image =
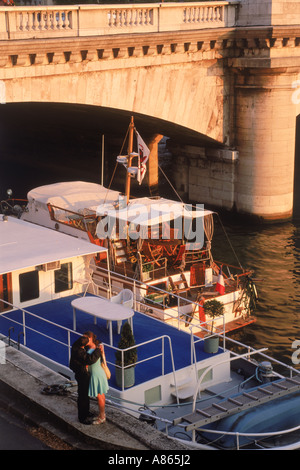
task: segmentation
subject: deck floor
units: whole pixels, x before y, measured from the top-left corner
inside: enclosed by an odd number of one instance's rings
[[[68,296],[29,307],[25,310],[37,316],[26,314],[26,346],[60,364],[67,366],[69,362],[67,345],[68,337],[68,329],[71,330],[70,336],[71,344],[75,341],[78,336],[73,330],[73,310],[70,302],[77,296]],[[158,337],[165,336],[171,339],[175,368],[177,370],[187,366],[191,363],[191,339],[190,335],[158,320],[135,311],[133,319],[133,327],[135,339],[137,345]],[[148,357],[161,354],[163,349],[165,354],[164,369],[165,374],[172,372],[172,365],[169,342],[166,338],[163,345],[161,340],[138,347],[138,361],[146,361],[140,364],[136,365],[136,383],[141,383],[162,374],[162,361],[161,356],[147,361]],[[76,310],[76,317],[77,333],[81,334],[88,330],[92,330],[105,345],[106,357],[113,376],[110,381],[111,386],[116,387],[114,370],[115,356],[115,350],[109,346],[109,333],[105,321],[98,318],[95,326],[94,317]],[[23,345],[24,339],[22,332],[22,313],[19,309],[0,315],[0,333],[8,337],[9,328],[14,327],[11,331],[11,339]],[[196,345],[197,360],[202,360],[211,356],[203,351],[203,340]],[[113,322],[113,347],[117,348],[120,337],[117,332],[117,322]],[[59,328],[55,325],[59,325],[66,329]],[[47,320],[56,324],[52,324],[43,320]]]

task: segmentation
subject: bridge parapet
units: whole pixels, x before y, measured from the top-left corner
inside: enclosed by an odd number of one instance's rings
[[[236,24],[236,11],[239,1],[207,1],[209,2],[186,3],[161,3],[153,4],[97,5],[47,6],[26,6],[10,8],[0,8],[0,39],[28,39],[109,35],[196,30],[200,29],[232,27]]]

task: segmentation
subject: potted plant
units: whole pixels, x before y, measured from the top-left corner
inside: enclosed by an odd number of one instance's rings
[[[211,326],[211,330],[209,336],[204,339],[204,350],[209,353],[217,353],[219,346],[219,336],[213,336],[214,324],[214,318],[224,315],[224,304],[216,299],[212,299],[206,301],[203,306],[205,314],[211,318],[212,318]]]
[[[150,272],[153,268],[153,264],[150,262],[149,262],[142,265],[142,277],[143,281],[149,280],[151,278],[150,273]]]
[[[127,388],[133,386],[135,382],[135,372],[134,367],[137,360],[137,349],[133,347],[136,343],[134,338],[130,324],[127,321],[122,327],[120,340],[118,345],[118,349],[120,349],[116,351],[116,382],[119,387],[123,388],[122,377],[122,370],[124,373],[124,388]],[[127,351],[122,352],[124,349]],[[132,348],[128,350],[128,348]]]

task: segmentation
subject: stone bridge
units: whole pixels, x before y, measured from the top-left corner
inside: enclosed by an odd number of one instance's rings
[[[64,103],[97,107],[135,114],[151,121],[154,144],[159,139],[156,134],[170,136],[170,148],[175,162],[173,176],[178,192],[188,200],[256,216],[264,220],[278,220],[290,218],[293,211],[296,123],[300,100],[300,2],[295,0],[239,0],[184,3],[51,6],[0,8],[0,99],[2,103]]]

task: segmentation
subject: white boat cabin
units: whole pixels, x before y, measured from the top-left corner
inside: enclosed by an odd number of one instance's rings
[[[32,305],[61,297],[81,292],[87,287],[89,263],[99,253],[106,252],[105,248],[99,247],[88,242],[12,217],[0,216],[0,313],[11,309],[20,307],[25,308]]]
[[[91,225],[95,225],[95,219],[88,217],[95,214],[98,206],[104,202],[108,203],[112,203],[118,200],[120,194],[118,191],[110,190],[101,185],[94,183],[79,181],[72,181],[70,182],[60,182],[35,188],[28,192],[27,196],[28,202],[27,206],[21,217],[24,220],[57,230],[61,232],[81,238],[85,240],[89,240],[88,231],[92,228]]]

